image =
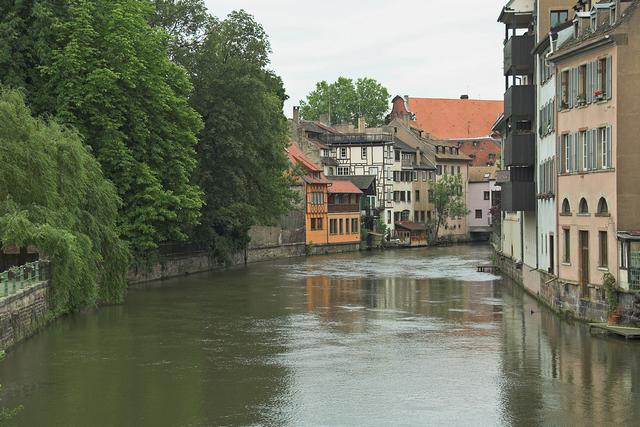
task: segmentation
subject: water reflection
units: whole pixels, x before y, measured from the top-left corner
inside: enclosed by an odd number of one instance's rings
[[[64,319],[41,334],[16,347],[0,365],[0,383],[5,384],[2,406],[24,405],[26,410],[13,421],[13,425],[27,426],[122,425],[150,426],[165,425],[619,425],[633,424],[639,412],[640,353],[637,344],[606,338],[592,338],[584,325],[566,323],[501,278],[476,272],[474,266],[490,257],[487,248],[472,246],[310,258],[261,264],[228,272],[188,277],[132,291],[126,304]]]

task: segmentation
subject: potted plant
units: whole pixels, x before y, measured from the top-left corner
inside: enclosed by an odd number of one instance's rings
[[[608,272],[603,275],[603,286],[606,292],[608,315],[608,325],[615,325],[619,323],[621,315],[618,309],[618,297],[615,285],[616,281],[614,277],[611,273]]]
[[[577,98],[577,103],[580,107],[581,106],[586,104],[586,97],[582,95],[579,95]]]
[[[603,100],[604,96],[603,91],[598,89],[594,91],[594,98],[598,101],[599,101]]]
[[[563,100],[561,103],[560,109],[563,110],[565,110],[569,108],[569,106],[567,102]]]

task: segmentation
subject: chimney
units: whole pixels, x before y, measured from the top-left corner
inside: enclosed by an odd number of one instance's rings
[[[469,95],[465,94],[464,94],[460,96],[460,99],[463,100],[467,100],[469,99]]]
[[[329,114],[325,114],[320,114],[319,119],[320,122],[326,124],[326,125],[330,125],[330,118]]]
[[[300,121],[300,107],[298,106],[294,106],[293,109],[293,115],[292,120],[295,125],[298,125]]]
[[[419,166],[421,165],[421,152],[420,147],[416,147],[416,165]]]
[[[365,118],[362,114],[358,118],[358,130],[357,128],[358,133],[365,133],[366,129],[366,125]]]

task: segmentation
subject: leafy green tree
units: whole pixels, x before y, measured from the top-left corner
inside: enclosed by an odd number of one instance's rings
[[[289,186],[288,161],[285,154],[287,143],[287,125],[282,110],[286,96],[281,79],[267,68],[271,51],[266,33],[252,16],[241,10],[231,13],[226,19],[215,24],[209,33],[199,53],[193,78],[195,88],[192,103],[205,120],[198,147],[199,165],[197,173],[198,181],[205,194],[205,206],[203,210],[202,224],[196,236],[213,244],[214,254],[223,258],[245,247],[249,240],[248,229],[256,223],[268,223],[289,208],[292,196]]]
[[[189,71],[193,70],[196,52],[200,49],[208,31],[216,22],[216,18],[210,15],[203,0],[152,0],[156,10],[150,19],[151,26],[163,28],[169,36],[168,49],[170,56],[174,61],[182,65]]]
[[[144,0],[27,0],[19,2],[0,2],[0,79],[9,85],[24,87],[28,102],[35,114],[56,117],[62,124],[74,126],[93,149],[107,177],[114,183],[123,202],[119,218],[120,230],[137,255],[145,254],[163,241],[184,239],[198,220],[202,201],[201,191],[191,181],[197,162],[195,158],[196,136],[202,126],[199,116],[187,103],[192,87],[184,69],[170,60],[167,54],[168,37],[164,30],[150,26],[148,18],[154,14],[153,4]]]
[[[439,178],[431,187],[433,194],[432,202],[435,209],[435,217],[431,224],[429,224],[429,228],[432,240],[438,237],[440,229],[450,218],[464,216],[470,213],[466,207],[464,195],[462,188],[462,180],[460,175],[455,174],[445,175]]]
[[[308,94],[306,100],[300,100],[300,108],[302,117],[307,120],[318,120],[322,114],[329,114],[331,123],[335,124],[347,122],[356,125],[359,115],[364,116],[368,126],[382,126],[388,108],[390,95],[387,89],[374,79],[368,78],[361,78],[355,81],[346,77],[341,77],[333,83],[322,81],[316,84],[316,88]]]
[[[60,312],[72,310],[99,302],[117,302],[122,299],[126,283],[129,254],[127,246],[118,236],[117,220],[120,200],[112,183],[105,179],[99,165],[77,132],[52,121],[46,122],[32,117],[21,93],[0,88],[0,206],[0,245],[36,246],[42,254],[51,260],[54,310]]]

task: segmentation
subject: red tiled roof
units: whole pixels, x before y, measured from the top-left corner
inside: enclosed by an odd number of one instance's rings
[[[323,169],[319,166],[310,161],[304,154],[300,148],[294,143],[290,143],[289,147],[287,149],[287,154],[292,164],[300,163],[306,170],[312,172],[323,172]]]
[[[328,189],[328,193],[349,193],[362,194],[362,191],[350,181],[344,181],[334,180]]]
[[[497,118],[503,111],[503,101],[458,99],[414,98],[409,97],[408,103],[410,111],[415,114],[415,121],[417,126],[438,139],[466,138],[487,136],[492,134],[491,129]]]

